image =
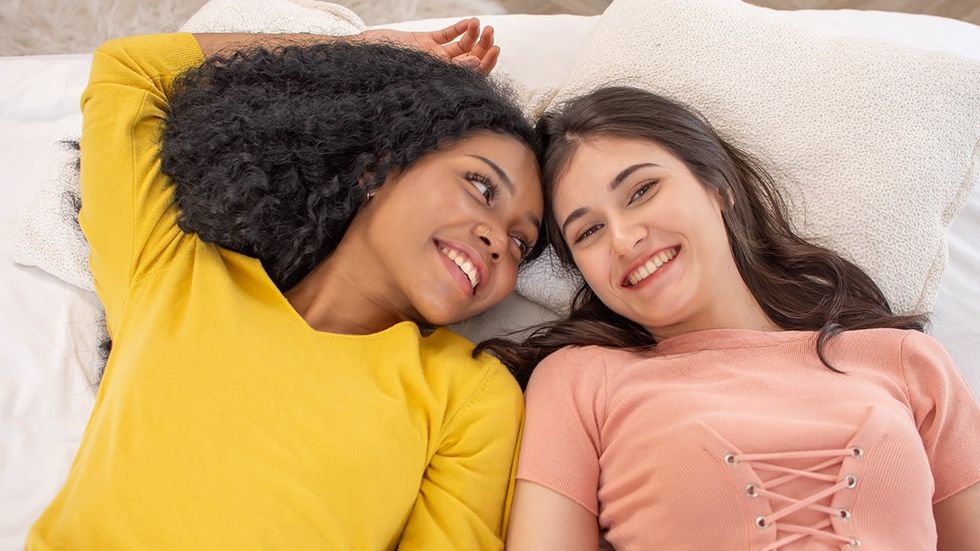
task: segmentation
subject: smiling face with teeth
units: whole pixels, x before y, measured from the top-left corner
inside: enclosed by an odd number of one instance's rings
[[[347,264],[361,267],[361,286],[375,298],[372,302],[390,304],[399,319],[412,319],[440,326],[468,319],[499,303],[513,290],[518,268],[525,254],[537,242],[543,203],[538,166],[533,152],[521,142],[509,136],[488,132],[479,132],[424,157],[399,174],[390,175],[371,201],[359,212],[334,255],[358,256]]]
[[[701,184],[684,163],[661,145],[650,141],[594,135],[577,145],[571,159],[554,185],[553,214],[575,262],[587,283],[603,303],[615,312],[642,325],[657,339],[721,324],[725,310],[754,301],[736,267],[722,214],[723,204],[720,195]]]

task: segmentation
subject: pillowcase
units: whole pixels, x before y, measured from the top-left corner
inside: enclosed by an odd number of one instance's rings
[[[783,187],[792,222],[801,235],[838,252],[868,271],[898,312],[927,312],[933,306],[946,264],[945,230],[964,204],[980,172],[980,62],[883,40],[854,36],[781,12],[729,0],[616,0],[605,12],[576,60],[553,105],[605,85],[632,85],[679,100],[701,111],[723,136],[762,160]]]
[[[84,290],[94,291],[94,283],[88,264],[89,248],[77,222],[77,207],[72,197],[79,197],[79,179],[76,167],[80,155],[65,143],[52,148],[54,162],[61,168],[58,177],[44,184],[34,197],[25,215],[17,224],[9,246],[10,259],[19,264],[36,267]]]

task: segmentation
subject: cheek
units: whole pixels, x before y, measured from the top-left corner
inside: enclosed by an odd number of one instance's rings
[[[512,262],[506,261],[497,268],[496,281],[492,294],[495,299],[501,300],[513,291],[516,284],[517,276],[517,266]]]
[[[731,251],[726,228],[722,217],[719,212],[705,214],[702,226],[699,229],[699,237],[701,241],[701,248],[707,257],[711,259],[712,264],[726,261],[731,255]]]
[[[595,243],[590,250],[573,254],[573,259],[577,267],[581,273],[585,281],[594,292],[602,298],[609,295],[611,291],[609,268],[604,256],[597,249],[602,247],[602,244]]]

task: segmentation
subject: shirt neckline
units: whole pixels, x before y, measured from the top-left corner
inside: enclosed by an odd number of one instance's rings
[[[315,338],[340,339],[363,342],[392,337],[396,335],[409,335],[415,338],[422,338],[420,327],[413,321],[407,320],[399,322],[377,332],[364,334],[344,333],[337,333],[318,330],[311,326],[296,310],[271,279],[268,273],[257,259],[246,257],[255,262],[255,268],[261,272],[262,283],[275,298],[278,304],[279,309],[291,318],[293,322],[300,325],[307,333]]]
[[[817,331],[798,331],[794,330],[774,331],[723,328],[702,330],[674,336],[659,341],[655,348],[656,352],[663,354],[675,354],[724,349],[752,348],[781,345],[816,337]]]

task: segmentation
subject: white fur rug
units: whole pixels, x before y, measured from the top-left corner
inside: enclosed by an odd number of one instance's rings
[[[137,34],[174,31],[206,2],[206,0],[155,0],[151,2],[136,0],[0,0],[0,55],[17,55],[88,52],[108,38]],[[525,10],[514,9],[514,1],[504,3],[493,0],[336,0],[357,13],[369,25],[408,20],[461,15],[488,14],[500,14]]]

